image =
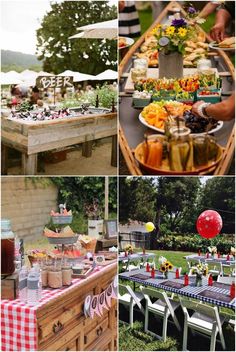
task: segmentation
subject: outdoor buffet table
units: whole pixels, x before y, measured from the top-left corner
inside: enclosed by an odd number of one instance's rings
[[[112,136],[111,164],[116,167],[117,149],[117,113],[95,114],[79,116],[46,121],[29,121],[3,117],[2,119],[3,167],[3,173],[7,173],[7,152],[8,147],[16,149],[22,153],[22,170],[24,175],[35,175],[37,172],[37,159],[38,153],[48,151],[59,148],[63,148],[77,144],[83,143],[84,149],[91,148],[91,141]]]
[[[117,349],[116,338],[116,300],[112,299],[112,303],[110,309],[103,312],[101,317],[96,316],[92,319],[86,318],[83,312],[83,307],[86,296],[91,295],[98,294],[105,290],[113,280],[116,274],[116,264],[114,263],[97,269],[84,279],[74,279],[73,283],[70,287],[61,289],[51,289],[43,290],[43,297],[37,306],[30,306],[17,300],[2,300],[1,307],[2,351],[28,351],[47,350],[51,351],[60,350],[94,351],[101,350],[109,350],[113,351]]]
[[[179,4],[173,1],[168,4],[153,24],[131,48],[121,62],[119,68],[120,87],[119,128],[119,143],[121,151],[130,174],[135,175],[142,175],[143,173],[134,156],[134,150],[144,139],[144,134],[149,135],[157,133],[140,122],[139,119],[140,109],[133,108],[132,103],[132,97],[130,79],[130,71],[133,65],[133,60],[136,53],[144,43],[147,36],[157,24],[166,22],[168,15],[173,13],[173,9],[177,7],[180,8],[180,13],[184,16],[183,10]],[[214,174],[221,175],[227,174],[231,164],[234,154],[234,121],[228,121],[223,123],[223,127],[214,134],[217,143],[224,148],[223,157],[214,171]],[[234,81],[234,67],[226,53],[221,50],[217,50],[217,52],[209,52],[209,58],[214,69],[217,69],[219,76],[222,80],[222,90],[226,96],[221,95],[223,100],[232,93]],[[154,75],[156,78],[158,75],[158,68],[149,68],[147,72],[148,78]],[[184,68],[184,75],[193,74],[197,72],[197,68]],[[206,35],[208,41],[211,39]]]
[[[231,299],[229,295],[230,291],[230,285],[219,283],[213,283],[213,286],[207,286],[207,279],[203,278],[202,282],[202,286],[198,287],[195,286],[195,279],[189,278],[190,282],[189,286],[184,286],[184,277],[179,279],[175,279],[175,273],[169,271],[169,279],[163,278],[162,273],[158,273],[155,278],[151,278],[151,273],[144,270],[146,269],[139,269],[119,274],[119,278],[125,280],[131,281],[135,283],[141,284],[144,286],[149,286],[154,288],[161,289],[183,296],[187,297],[208,303],[213,304],[219,307],[224,307],[232,309],[235,309],[235,298]]]

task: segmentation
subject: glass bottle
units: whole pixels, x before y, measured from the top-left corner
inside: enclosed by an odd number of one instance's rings
[[[193,163],[193,149],[192,140],[190,136],[190,129],[186,127],[175,127],[170,129],[170,133],[171,135],[169,147],[170,149],[169,155],[169,159],[170,169],[173,171],[179,172],[188,171],[192,171]]]

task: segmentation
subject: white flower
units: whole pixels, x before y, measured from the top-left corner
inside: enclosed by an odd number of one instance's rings
[[[162,264],[166,262],[167,260],[165,257],[161,256],[160,256],[158,260],[159,264]]]

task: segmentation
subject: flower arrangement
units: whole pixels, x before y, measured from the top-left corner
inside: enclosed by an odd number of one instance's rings
[[[197,276],[197,277],[201,278],[202,276],[206,276],[208,272],[208,264],[200,263],[202,264],[197,264],[197,265],[192,267],[191,270],[191,275],[192,275],[196,274]]]
[[[230,251],[233,256],[235,257],[235,248],[231,246],[231,247]]]
[[[178,52],[183,55],[185,51],[185,42],[193,37],[193,32],[192,27],[188,26],[186,21],[182,18],[178,19],[174,19],[170,25],[163,25],[159,24],[152,30],[152,34],[156,37],[157,41],[157,49],[164,52],[166,54],[173,52]]]
[[[173,267],[172,263],[165,258],[166,257],[161,256],[158,261],[160,265],[160,270],[165,276],[166,277],[168,276],[168,272],[173,269]]]
[[[101,217],[102,211],[99,205],[99,203],[98,199],[94,199],[92,203],[84,205],[85,211],[86,214],[88,218],[95,220],[99,219]]]
[[[129,253],[130,254],[134,253],[133,252],[133,247],[130,243],[129,245],[127,245],[124,247],[125,251]]]
[[[197,24],[201,24],[205,22],[205,19],[199,17],[199,14],[200,12],[196,10],[192,4],[189,4],[184,8],[186,12],[186,19],[188,22],[188,23],[192,25]]]
[[[210,247],[210,246],[207,248],[209,252],[209,254],[210,252],[212,256],[215,256],[213,255],[217,253],[217,247],[215,246]]]

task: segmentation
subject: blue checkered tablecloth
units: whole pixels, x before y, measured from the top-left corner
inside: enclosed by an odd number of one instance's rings
[[[151,278],[151,273],[148,273],[143,269],[132,270],[132,271],[119,274],[119,277],[122,279],[131,281],[147,286],[165,290],[179,295],[188,297],[209,303],[216,305],[216,306],[229,308],[235,310],[235,298],[227,302],[222,299],[217,298],[218,294],[228,300],[229,294],[230,293],[229,289],[211,286],[208,286],[207,278],[203,277],[202,282],[202,286],[198,287],[195,286],[195,278],[189,276],[189,285],[181,288],[169,287],[164,285],[165,281],[169,281],[184,284],[184,276],[179,279],[175,279],[175,272],[169,272],[168,279],[162,277],[158,273],[156,278]],[[206,290],[212,292],[210,293],[215,293],[215,297],[209,297],[202,295]],[[139,274],[150,276],[147,280],[134,277]]]
[[[129,255],[125,257],[124,255],[119,255],[118,259],[119,261],[120,262],[129,260],[130,261],[135,261],[139,260],[144,259],[146,260],[150,258],[155,257],[155,254],[153,253],[144,253],[146,254],[140,253],[135,253],[130,255]]]
[[[184,258],[189,261],[194,260],[196,261],[199,260],[202,262],[215,263],[220,263],[228,265],[233,264],[235,264],[235,259],[234,261],[233,256],[230,256],[230,260],[227,260],[227,257],[223,257],[221,256],[220,258],[216,257],[211,257],[210,255],[208,259],[205,255],[201,255],[199,256],[196,254],[191,254],[193,255],[185,256]]]

